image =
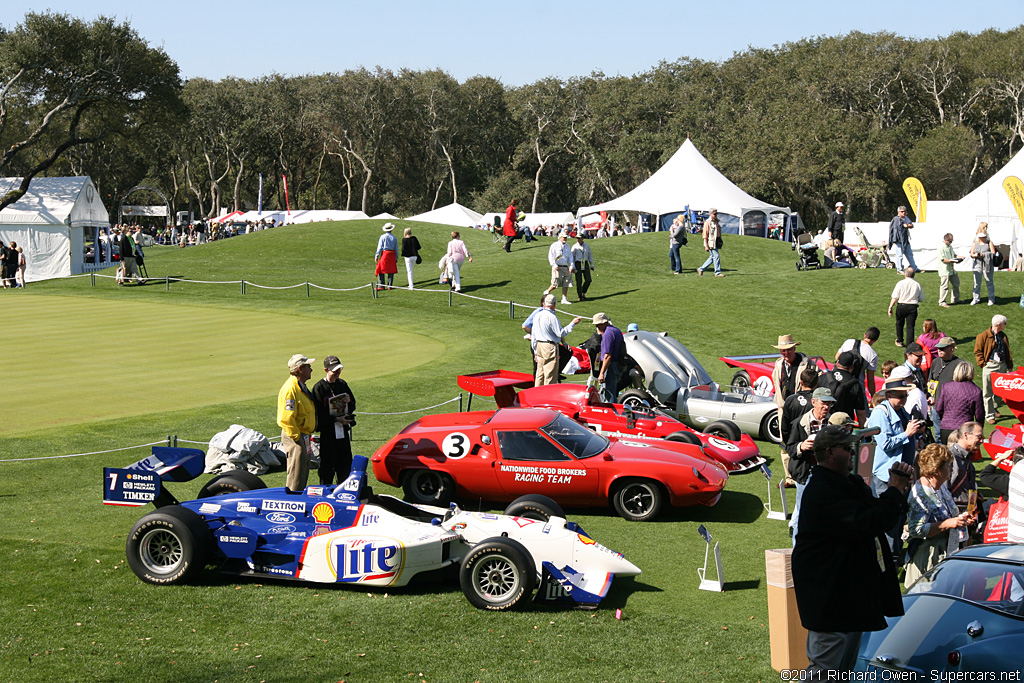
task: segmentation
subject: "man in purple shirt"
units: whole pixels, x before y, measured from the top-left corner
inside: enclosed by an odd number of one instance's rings
[[[618,395],[617,391],[625,349],[624,339],[621,330],[610,324],[610,320],[604,312],[596,314],[593,318],[593,323],[601,337],[601,347],[599,356],[601,361],[600,372],[598,378],[599,383],[603,383],[601,398],[604,403],[615,403]]]

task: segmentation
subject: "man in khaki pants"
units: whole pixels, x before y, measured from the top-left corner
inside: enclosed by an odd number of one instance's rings
[[[785,399],[799,389],[799,375],[808,366],[809,358],[804,354],[795,350],[802,342],[795,341],[791,334],[779,335],[777,345],[772,346],[780,352],[780,358],[776,360],[773,368],[772,379],[774,390],[774,399],[778,409],[778,417],[780,429],[783,421],[782,414]],[[786,487],[795,487],[796,483],[789,474],[789,454],[785,448],[785,441],[789,435],[782,434],[782,446],[781,455],[786,483]]]
[[[309,467],[311,435],[316,428],[316,416],[314,399],[305,384],[311,377],[312,371],[311,364],[315,359],[306,357],[301,354],[294,354],[288,362],[290,376],[283,385],[278,395],[277,420],[282,429],[281,445],[287,454],[287,467],[286,488],[291,491],[302,491],[306,487]]]

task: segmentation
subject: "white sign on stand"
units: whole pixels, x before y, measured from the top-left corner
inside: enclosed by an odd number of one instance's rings
[[[781,500],[782,510],[777,512],[772,509],[772,482],[771,484],[772,472],[766,465],[762,464],[760,468],[768,483],[768,501],[764,506],[768,514],[766,518],[770,519],[787,521],[790,517],[790,513],[788,507],[788,502],[785,491],[785,479],[781,479],[778,485]]]
[[[715,541],[714,554],[716,573],[716,579],[710,579],[706,577],[706,572],[712,536],[703,524],[698,527],[698,532],[705,541],[706,547],[704,562],[704,566],[697,571],[701,581],[698,589],[719,592],[724,591],[724,584],[722,564],[719,543]]]

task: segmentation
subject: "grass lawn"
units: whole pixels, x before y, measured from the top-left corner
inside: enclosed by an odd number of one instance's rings
[[[758,473],[731,478],[719,505],[674,511],[657,523],[630,524],[603,510],[569,511],[599,542],[624,553],[645,572],[639,579],[617,583],[608,601],[595,612],[532,609],[506,615],[475,611],[454,584],[424,584],[393,591],[361,591],[269,581],[232,580],[209,572],[191,586],[155,587],[140,582],[125,565],[124,538],[141,511],[101,506],[101,468],[139,460],[147,450],[0,463],[0,669],[3,680],[216,681],[538,681],[778,680],[769,660],[764,550],[788,545],[784,523],[764,518],[765,480]],[[510,321],[508,300],[533,306],[548,283],[547,238],[505,254],[486,233],[464,230],[474,261],[463,269],[463,292],[502,303],[448,296],[445,291],[343,291],[245,288],[235,284],[171,283],[119,288],[109,279],[72,278],[3,292],[5,316],[0,335],[4,357],[0,461],[88,453],[177,437],[201,442],[235,422],[276,437],[275,400],[288,356],[338,354],[363,413],[413,413],[362,416],[355,437],[356,451],[368,455],[428,407],[458,395],[455,374],[501,368],[530,371],[529,352],[520,327],[525,310]],[[840,343],[873,324],[881,327],[880,357],[902,359],[885,309],[898,274],[885,270],[798,272],[788,245],[727,236],[722,255],[726,278],[697,277],[692,270],[704,260],[692,246],[682,252],[687,275],[669,274],[665,233],[593,241],[597,272],[589,302],[565,307],[560,319],[605,311],[617,325],[667,331],[687,344],[719,382],[732,377],[720,355],[768,352],[779,334],[793,333],[809,354],[832,356]],[[370,283],[379,220],[279,228],[189,249],[151,248],[146,258],[150,275],[221,281],[240,280],[277,288],[308,281],[338,290]],[[971,343],[995,312],[1007,313],[1013,353],[1024,359],[1017,331],[1020,276],[997,274],[998,306],[937,308],[937,275],[920,275],[929,299],[919,317],[935,317],[941,330],[965,343],[958,356],[971,358]],[[704,522],[721,544],[727,591],[717,594],[696,590],[705,547],[695,528]],[[411,223],[425,250],[416,287],[438,290],[435,267],[451,228]],[[180,498],[195,495],[204,478],[173,488]],[[593,330],[584,322],[569,339],[581,343]],[[776,472],[778,449],[760,444]],[[283,472],[266,476],[268,486],[284,485]]]

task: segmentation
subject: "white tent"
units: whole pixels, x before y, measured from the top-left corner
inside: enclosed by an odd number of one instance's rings
[[[109,216],[90,177],[34,177],[26,194],[19,200],[0,211],[0,239],[6,244],[16,242],[23,250],[26,260],[26,281],[31,282],[71,275],[111,266],[110,261],[97,264],[84,264],[84,251],[86,242],[98,243],[97,237],[101,231],[109,231]],[[0,197],[20,185],[22,178],[0,178]]]
[[[526,213],[524,219],[518,222],[520,226],[527,226],[532,229],[541,226],[571,225],[575,223],[575,216],[570,212],[557,212],[553,213]],[[495,217],[500,217],[504,223],[505,212],[489,212],[482,215],[484,222],[489,225],[494,225]]]
[[[482,215],[457,203],[455,203],[421,214],[406,218],[406,220],[435,223],[460,227],[471,227],[484,222]]]
[[[392,220],[400,220],[398,217],[386,212],[384,212],[370,218],[376,220],[378,219],[391,221]]]
[[[1009,246],[1010,265],[1016,261],[1017,255],[1024,251],[1024,229],[1002,184],[1008,176],[1015,176],[1024,181],[1024,151],[1020,151],[1006,165],[969,194],[957,201],[929,201],[927,205],[927,222],[915,222],[915,227],[910,230],[911,244],[918,267],[927,270],[938,270],[938,249],[942,246],[944,234],[950,233],[954,236],[953,247],[958,255],[967,257],[980,222],[987,222],[991,241],[998,246]],[[851,234],[853,225],[861,227],[869,241],[874,244],[885,244],[888,239],[888,221],[878,223],[850,224],[844,237],[847,244],[859,243],[855,233]],[[971,261],[969,257],[955,268],[959,270],[971,270]],[[908,203],[908,218],[916,221],[915,208]]]
[[[298,224],[314,222],[331,221],[338,221],[364,219],[370,218],[364,212],[360,211],[330,210],[304,210],[292,212],[291,216],[286,216],[285,220],[285,224]]]
[[[699,152],[688,137],[678,151],[659,169],[645,181],[624,195],[601,204],[580,208],[575,215],[580,216],[596,212],[633,211],[652,214],[658,217],[681,212],[688,207],[692,210],[717,209],[719,213],[736,217],[740,223],[732,228],[723,220],[725,231],[764,236],[770,213],[790,214],[789,208],[772,205],[757,199],[743,191],[720,172]]]

